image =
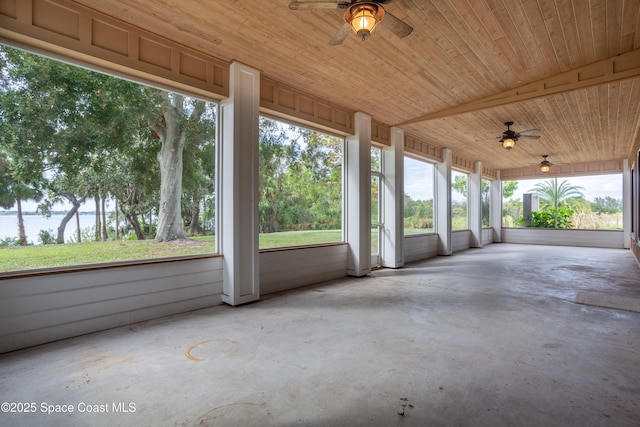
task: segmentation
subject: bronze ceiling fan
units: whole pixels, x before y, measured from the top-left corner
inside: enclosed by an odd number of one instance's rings
[[[503,132],[500,137],[500,142],[505,149],[511,149],[515,147],[516,143],[520,138],[538,139],[541,137],[538,135],[530,135],[527,133],[534,132],[539,132],[539,129],[531,129],[519,132],[515,132],[509,128],[515,123],[513,121],[509,121],[504,123],[507,127],[507,130]]]
[[[385,11],[383,5],[391,2],[393,0],[353,0],[346,2],[337,2],[315,1],[302,2],[296,1],[289,3],[289,9],[296,10],[335,9],[343,9],[344,13],[343,18],[345,23],[342,27],[330,41],[330,45],[338,45],[342,43],[351,31],[362,41],[367,40],[379,22],[384,25],[400,38],[406,37],[413,31],[412,27],[390,13]]]
[[[548,154],[544,154],[546,155],[542,155],[543,159],[537,166],[539,167],[541,172],[546,173],[550,171],[551,166],[555,166],[566,165],[566,163],[553,163],[548,160]]]

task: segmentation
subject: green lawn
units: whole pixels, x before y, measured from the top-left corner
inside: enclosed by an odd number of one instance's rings
[[[19,271],[34,269],[136,260],[141,260],[168,257],[207,254],[214,253],[215,243],[215,236],[207,236],[178,241],[162,243],[155,243],[151,240],[132,240],[101,242],[89,242],[77,244],[51,245],[39,245],[20,247],[0,247],[0,272]],[[260,249],[279,247],[309,245],[334,242],[341,242],[341,230],[314,231],[298,231],[260,234]]]
[[[269,233],[264,233],[259,235],[259,245],[260,249],[283,247],[291,246],[310,245],[324,243],[332,243],[342,241],[342,235],[341,230],[311,230],[309,231],[296,231]]]
[[[89,242],[77,244],[49,245],[41,245],[18,247],[0,247],[0,272],[89,264],[134,260],[140,260],[176,256],[181,256],[208,253],[212,253],[215,246],[215,238],[212,236],[203,238],[163,243],[155,243],[151,240],[145,240],[139,241],[133,240],[102,242]]]

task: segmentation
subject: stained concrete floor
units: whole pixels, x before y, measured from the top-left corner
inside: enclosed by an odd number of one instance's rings
[[[347,278],[265,297],[259,302],[241,307],[221,306],[142,323],[10,353],[0,356],[0,394],[2,402],[35,403],[36,413],[0,413],[0,425],[15,426],[409,426],[640,426],[640,313],[574,303],[576,292],[588,291],[640,297],[640,269],[628,251],[600,249],[496,244],[408,265],[401,270],[379,270],[364,278]],[[42,413],[49,405],[70,405],[74,413]]]

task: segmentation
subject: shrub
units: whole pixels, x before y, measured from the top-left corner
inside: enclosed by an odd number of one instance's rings
[[[19,244],[19,239],[16,237],[7,237],[1,240],[0,241],[0,247],[18,246]]]
[[[564,229],[573,227],[571,219],[573,213],[570,209],[563,207],[559,207],[557,210],[557,226],[556,223],[556,208],[550,208],[532,213],[532,227],[545,228],[559,228]]]
[[[38,234],[38,240],[42,245],[56,244],[56,237],[53,232],[54,231],[50,229],[48,230],[40,230]]]

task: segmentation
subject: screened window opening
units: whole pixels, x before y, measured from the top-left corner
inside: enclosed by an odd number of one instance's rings
[[[217,104],[180,94],[168,92],[7,47],[0,47],[0,162],[0,248],[0,272],[197,255],[215,253],[215,228],[216,196],[215,192],[217,113]]]
[[[266,117],[260,117],[259,153],[259,245],[261,249],[342,242],[342,185],[343,139],[338,137],[301,127],[291,125]]]
[[[481,184],[481,192],[482,214],[482,228],[490,228],[490,220],[491,204],[490,206],[491,198],[491,182],[488,180],[482,179]]]
[[[433,164],[418,160],[405,156],[404,159],[404,235],[407,236],[434,232],[434,168]]]
[[[541,179],[533,180],[511,181],[503,183],[503,223],[505,227],[523,227],[573,229],[592,229],[623,230],[622,174],[605,175]]]
[[[468,174],[456,171],[452,171],[452,211],[451,215],[452,219],[452,230],[464,230],[468,229]]]

